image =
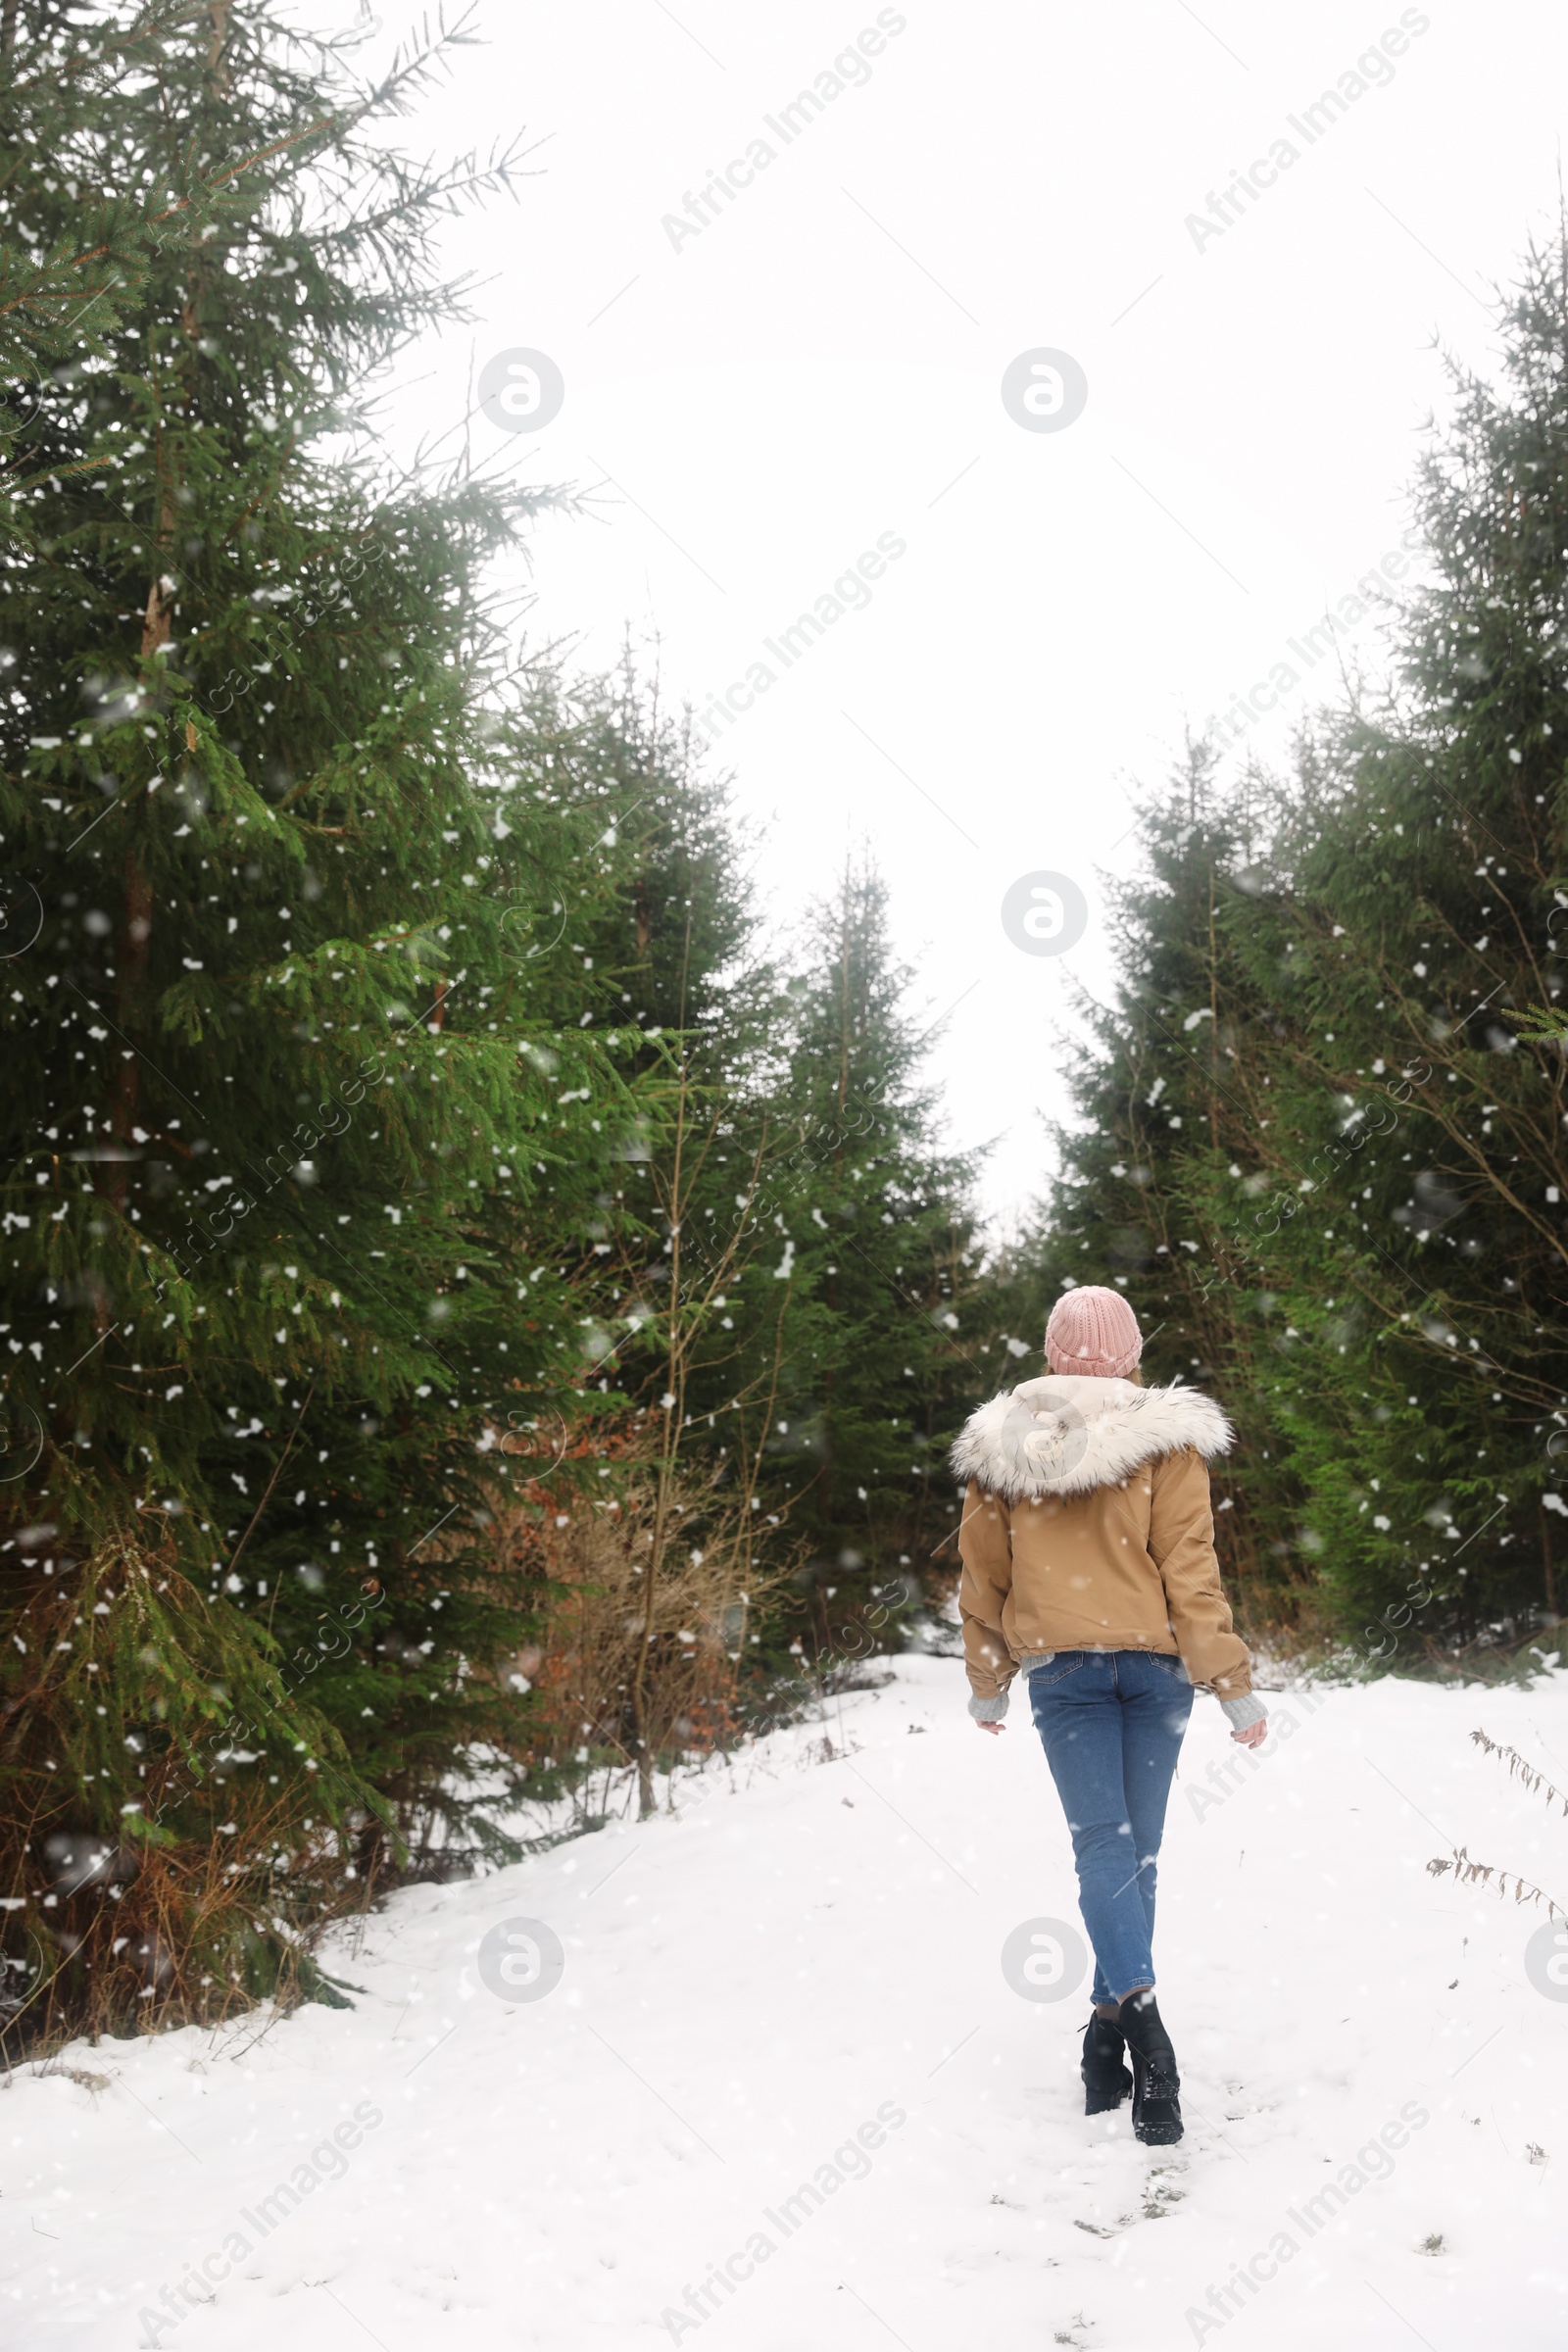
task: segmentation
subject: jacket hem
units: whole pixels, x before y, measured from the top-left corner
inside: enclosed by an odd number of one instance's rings
[[[1264,1718],[1266,1711],[1249,1688],[1237,1689],[1245,1669],[1233,1668],[1228,1674],[1201,1681],[1188,1675],[1194,1689],[1214,1695],[1237,1729]],[[1158,1655],[1180,1659],[1180,1652],[1174,1647],[1167,1649],[1152,1642],[1116,1642],[1064,1644],[1061,1650],[1021,1652],[1016,1659],[1017,1669],[1026,1678],[1035,1669],[1048,1664],[1068,1648],[1094,1655]],[[1223,1692],[1215,1684],[1223,1683]]]

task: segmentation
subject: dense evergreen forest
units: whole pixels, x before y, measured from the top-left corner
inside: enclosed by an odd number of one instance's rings
[[[870,845],[788,935],[765,924],[732,788],[639,662],[585,679],[540,656],[511,591],[530,523],[562,494],[456,466],[398,470],[376,437],[375,390],[402,352],[466,312],[435,262],[439,224],[511,184],[511,154],[416,165],[388,135],[466,31],[438,35],[367,92],[331,45],[290,42],[266,0],[108,12],[16,0],[3,24],[0,834],[4,836],[4,1429],[0,1828],[8,2036],[212,2014],[268,1990],[341,1998],[309,1957],[318,1924],[409,1872],[449,1872],[513,1855],[530,1800],[652,1806],[670,1768],[737,1739],[880,1648],[944,1642],[956,1507],[945,1448],[975,1400],[1038,1367],[1046,1314],[1064,1284],[1119,1283],[1151,1332],[1148,1375],[1212,1386],[1242,1429],[1217,1490],[1224,1561],[1242,1623],[1274,1643],[1433,1670],[1551,1641],[1568,1395],[1556,1312],[1567,1245],[1560,1024],[1568,533],[1568,252],[1531,253],[1498,320],[1505,364],[1488,384],[1461,376],[1411,488],[1430,581],[1391,614],[1399,685],[1313,723],[1284,774],[1229,766],[1200,742],[1147,796],[1137,871],[1116,887],[1118,992],[1082,1012],[1052,1185],[1004,1248],[977,1212],[978,1154],[954,1149],[924,1059],[931,1042]]]

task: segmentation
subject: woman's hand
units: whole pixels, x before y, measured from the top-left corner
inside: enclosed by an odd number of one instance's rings
[[[1004,1733],[1007,1728],[1004,1722],[994,1722],[978,1721],[975,1727],[984,1733],[991,1734]]]
[[[1234,1740],[1250,1748],[1260,1746],[1268,1736],[1269,1729],[1266,1717],[1242,1729],[1234,1731],[1231,1736]]]

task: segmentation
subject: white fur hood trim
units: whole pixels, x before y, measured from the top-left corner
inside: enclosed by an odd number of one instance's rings
[[[1146,1461],[1190,1446],[1207,1459],[1228,1451],[1235,1435],[1222,1410],[1210,1398],[1184,1387],[1142,1388],[1121,1379],[1054,1375],[1029,1381],[998,1396],[970,1416],[950,1456],[960,1484],[972,1480],[1010,1502],[1052,1494],[1072,1495],[1122,1482]]]

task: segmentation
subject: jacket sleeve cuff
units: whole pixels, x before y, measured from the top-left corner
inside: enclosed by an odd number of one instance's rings
[[[1231,1698],[1221,1698],[1219,1702],[1233,1729],[1239,1731],[1260,1721],[1266,1720],[1267,1710],[1256,1695],[1250,1692]]]
[[[1004,1690],[994,1696],[986,1697],[971,1693],[968,1703],[968,1711],[974,1720],[981,1723],[1002,1722],[1008,1711],[1009,1693]]]

